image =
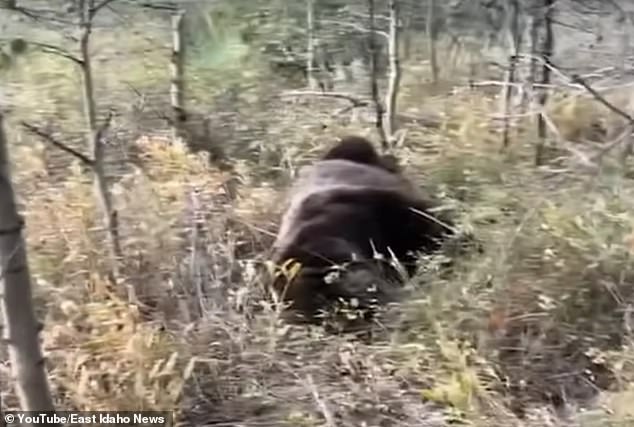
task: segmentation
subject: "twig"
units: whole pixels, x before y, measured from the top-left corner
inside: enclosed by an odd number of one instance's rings
[[[518,82],[511,83],[503,81],[487,80],[486,81],[472,82],[468,83],[470,88],[481,87],[487,87],[491,86],[496,87],[505,87],[509,86],[518,88],[526,85],[523,83],[516,83]],[[532,85],[537,88],[541,88],[556,89],[560,87],[559,85],[551,84],[546,84],[536,83]]]
[[[41,21],[42,17],[37,15],[37,14],[30,10],[26,8],[22,7],[17,7],[13,9],[13,10],[18,12],[23,15],[35,21]]]
[[[437,218],[423,211],[413,208],[410,207],[409,210],[435,223],[446,229],[452,233],[457,235],[458,233],[459,235],[459,230],[456,228],[451,226]]]
[[[620,109],[608,101],[600,94],[593,88],[582,78],[578,75],[574,74],[571,77],[571,81],[576,84],[580,85],[598,101],[611,111],[625,119],[630,123],[628,124],[634,125],[634,118],[630,115],[621,109]]]
[[[168,3],[160,4],[156,4],[148,2],[144,2],[146,3],[141,3],[137,5],[143,8],[145,8],[159,10],[164,10],[173,11],[177,10],[177,6]]]
[[[56,55],[72,61],[79,65],[83,65],[83,61],[79,58],[75,56],[71,53],[60,47],[44,43],[38,42],[29,41],[28,43],[39,48],[43,52],[49,54]]]
[[[326,425],[329,427],[336,427],[336,423],[334,417],[328,407],[325,401],[321,398],[315,385],[311,375],[309,373],[306,378],[307,387],[308,387],[315,401],[326,421]]]
[[[539,62],[539,64],[549,69],[553,73],[558,75],[562,80],[566,80],[571,81],[570,77],[560,68],[554,65],[551,60],[545,61],[540,55],[523,54],[525,53],[516,55],[519,58],[533,60]]]
[[[352,95],[336,92],[307,91],[292,91],[290,92],[286,92],[281,94],[281,96],[310,96],[327,97],[341,99],[346,100],[352,103],[356,107],[365,106],[369,104],[369,101],[358,98]]]
[[[60,25],[61,26],[73,25],[74,24],[71,20],[62,19],[56,15],[56,11],[52,10],[44,9],[31,9],[19,6],[13,10],[34,21],[46,24],[52,24],[50,23],[58,24],[58,29]]]
[[[395,142],[394,143],[394,147],[403,147],[404,142],[406,138],[408,131],[408,129],[404,128],[397,130],[393,136]]]
[[[22,121],[20,125],[28,131],[38,136],[52,144],[52,145],[69,154],[70,154],[78,159],[86,165],[92,168],[95,164],[94,160],[91,159],[85,155],[70,147],[62,143],[56,139],[51,135],[45,132],[36,126],[30,124],[26,122]]]
[[[111,110],[110,109],[104,121],[97,131],[97,133],[96,138],[98,143],[101,143],[101,141],[105,132],[106,132],[110,125],[113,117],[113,111]]]
[[[154,114],[155,117],[161,120],[165,121],[168,126],[173,126],[173,122],[172,118],[154,108],[150,107],[150,112]],[[145,94],[128,82],[122,82],[127,85],[130,89],[138,98],[143,99],[145,98]]]
[[[596,100],[614,113],[624,119],[628,122],[628,128],[624,134],[622,141],[628,141],[627,136],[631,135],[632,128],[634,127],[634,118],[626,112],[605,99],[597,90],[592,87],[580,76],[574,73],[570,78],[573,83],[581,86]],[[623,155],[623,162],[630,154],[630,148],[627,148]],[[596,158],[598,161],[608,151],[606,151],[599,154]],[[558,69],[555,65],[551,63],[551,65],[554,69]],[[620,145],[618,142],[614,142],[614,146]],[[559,71],[561,74],[565,76],[564,72]],[[631,142],[627,145],[631,148]],[[612,143],[608,148],[612,149]],[[617,138],[618,141],[621,138]]]
[[[578,26],[571,24],[566,23],[562,21],[553,19],[552,22],[554,24],[562,27],[571,29],[585,33],[590,34],[594,34],[594,31]]]
[[[109,4],[115,1],[116,0],[102,0],[102,1],[90,9],[89,13],[91,18],[95,18],[94,17],[99,11],[100,10],[105,7]]]
[[[346,22],[327,20],[323,20],[320,22],[324,25],[330,24],[334,25],[338,25],[343,27],[347,27],[356,30],[361,33],[368,33],[372,30],[351,22]],[[383,37],[387,40],[390,36],[388,32],[383,31],[375,29],[374,33]]]

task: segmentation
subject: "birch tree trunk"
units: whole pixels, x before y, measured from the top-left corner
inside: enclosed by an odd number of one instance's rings
[[[21,408],[25,411],[55,411],[45,371],[45,365],[38,337],[39,326],[36,320],[32,303],[31,279],[28,265],[26,247],[22,232],[24,225],[22,218],[18,215],[11,178],[7,142],[4,130],[4,118],[0,113],[0,294],[2,298],[2,316],[4,328],[4,340],[8,345],[9,359]]]
[[[172,17],[172,53],[170,63],[170,72],[171,76],[170,89],[170,94],[172,114],[172,131],[174,141],[185,136],[185,124],[187,117],[184,101],[184,85],[185,81],[184,74],[184,46],[183,42],[184,14],[184,10],[178,10]]]
[[[399,9],[398,0],[389,0],[388,4],[389,10],[389,36],[388,49],[390,72],[387,92],[386,97],[385,131],[390,142],[392,145],[396,129],[396,115],[397,101],[402,71],[399,56]]]
[[[438,81],[438,68],[436,48],[436,38],[434,20],[435,22],[435,8],[436,10],[435,0],[428,0],[428,8],[426,24],[428,46],[428,50],[432,81],[435,85]]]
[[[552,25],[552,18],[554,6],[556,0],[544,0],[543,7],[544,18],[543,20],[544,38],[541,50],[541,56],[543,61],[541,82],[543,86],[540,89],[538,99],[539,106],[543,111],[548,99],[548,91],[547,86],[550,82],[551,66],[551,60],[554,48],[554,37]],[[537,120],[537,128],[538,140],[535,155],[535,164],[538,166],[542,165],[544,158],[544,153],[547,135],[547,127],[546,122],[542,114],[539,114]]]

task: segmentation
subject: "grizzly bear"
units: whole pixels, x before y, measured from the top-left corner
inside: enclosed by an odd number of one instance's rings
[[[416,252],[431,252],[439,248],[443,237],[453,233],[453,225],[446,219],[439,219],[428,212],[433,205],[404,177],[393,158],[379,155],[369,141],[356,135],[344,138],[313,165],[303,168],[290,194],[288,206],[283,216],[273,249],[273,262],[278,266],[288,266],[290,261],[296,261],[301,268],[290,278],[281,273],[274,279],[273,286],[283,301],[290,302],[290,309],[301,314],[305,321],[317,320],[319,313],[338,300],[355,301],[358,308],[367,308],[393,299],[404,279],[403,273],[413,274],[416,266]],[[395,268],[391,259],[397,259],[404,269]]]

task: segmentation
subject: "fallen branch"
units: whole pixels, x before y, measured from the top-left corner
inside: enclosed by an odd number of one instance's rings
[[[502,81],[488,80],[486,81],[482,81],[476,82],[474,81],[469,83],[468,88],[484,87],[505,87],[509,86],[519,88],[525,86],[525,83],[510,83]],[[558,85],[552,84],[548,84],[534,83],[533,87],[539,88],[556,89],[561,87]]]
[[[365,106],[369,104],[369,101],[355,97],[355,96],[343,93],[333,92],[309,91],[293,91],[289,92],[281,93],[281,96],[308,96],[327,97],[341,99],[346,100],[352,103],[356,107]]]
[[[328,20],[322,20],[321,23],[325,25],[327,24],[338,25],[343,27],[347,27],[355,30],[361,33],[368,33],[372,31],[372,30],[368,28],[364,28],[363,26],[353,23],[349,22],[334,21]],[[390,36],[388,32],[383,31],[374,29],[374,33],[383,37],[388,40]]]
[[[85,155],[74,149],[57,140],[53,136],[36,126],[30,124],[26,122],[22,121],[21,126],[31,133],[47,141],[52,145],[69,154],[70,154],[80,160],[81,162],[90,167],[93,168],[95,164],[94,160],[91,159]]]

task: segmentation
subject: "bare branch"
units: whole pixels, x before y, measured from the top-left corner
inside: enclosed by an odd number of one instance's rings
[[[323,24],[340,25],[338,26],[347,27],[353,29],[361,33],[369,33],[371,30],[360,25],[355,23],[349,22],[345,22],[329,20],[321,20],[320,22]],[[375,29],[374,33],[383,37],[388,40],[390,36],[389,33],[381,30]]]
[[[90,17],[92,18],[103,8],[107,6],[111,3],[115,1],[116,0],[102,0],[102,1],[90,9],[89,14],[90,12]]]
[[[161,4],[157,4],[146,2],[145,3],[141,3],[137,5],[143,8],[145,8],[157,10],[176,11],[178,9],[175,5],[167,3]]]
[[[113,116],[114,115],[112,110],[110,110],[103,123],[99,128],[97,131],[96,138],[98,143],[101,143],[103,136],[109,127],[111,123]]]
[[[173,126],[174,122],[171,117],[164,113],[154,108],[150,107],[150,110],[156,118],[164,121],[169,126]],[[128,82],[124,82],[136,96],[140,99],[145,98],[145,94]]]
[[[29,9],[22,7],[16,7],[14,10],[27,17],[36,21],[41,21],[42,17],[37,15],[37,13]]]
[[[468,86],[471,88],[484,87],[505,87],[509,86],[517,88],[520,88],[526,84],[522,83],[518,83],[516,82],[512,83],[505,81],[485,80],[487,81],[474,81],[470,82]],[[556,89],[561,87],[559,85],[551,84],[543,85],[545,84],[536,83],[532,85],[535,88],[541,88]]]
[[[370,15],[362,12],[351,11],[350,14],[353,18],[354,17],[366,20],[370,18]],[[389,16],[383,15],[376,15],[375,13],[374,19],[376,20],[380,20],[389,21]]]
[[[48,142],[52,145],[69,154],[70,154],[78,159],[83,163],[91,168],[94,167],[94,161],[83,154],[61,142],[56,139],[51,135],[38,127],[30,124],[26,122],[22,121],[21,125],[29,132],[40,137]]]
[[[14,9],[14,10],[19,13],[28,18],[34,21],[46,24],[50,24],[53,23],[64,26],[67,25],[73,25],[72,21],[60,18],[55,10],[49,9],[32,9],[19,6]]]
[[[79,58],[73,55],[73,54],[62,48],[57,46],[45,43],[29,41],[28,43],[39,48],[43,52],[49,54],[56,55],[72,61],[79,65],[83,65],[83,61]]]
[[[628,124],[634,125],[634,118],[630,115],[621,109],[620,109],[608,101],[599,93],[593,88],[582,78],[578,75],[575,74],[570,77],[572,82],[580,85],[598,101],[611,111],[625,119],[630,123]]]
[[[577,74],[573,74],[569,76],[551,61],[549,65],[552,70],[556,72],[565,79],[571,82],[572,84],[577,85],[584,89],[596,100],[614,113],[628,121],[629,125],[634,125],[634,118],[630,115],[610,102],[594,88],[587,83],[584,78]]]
[[[553,19],[552,23],[557,25],[561,27],[572,29],[576,31],[578,31],[589,34],[594,34],[594,31],[578,26],[566,23],[562,21]]]
[[[310,391],[315,402],[320,410],[326,421],[326,427],[336,427],[335,417],[334,417],[327,404],[321,397],[313,380],[311,375],[309,373],[306,378],[307,387]]]

